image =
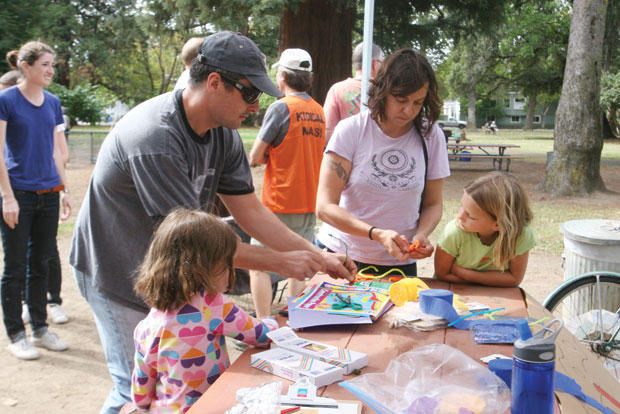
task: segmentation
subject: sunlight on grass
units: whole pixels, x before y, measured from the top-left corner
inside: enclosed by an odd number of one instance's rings
[[[518,153],[526,153],[540,154],[544,155],[548,152],[553,151],[554,139],[554,134],[552,130],[536,130],[532,131],[512,130],[500,130],[499,134],[495,135],[489,135],[479,131],[473,132],[467,132],[467,138],[478,143],[487,143],[491,144],[497,142],[519,145],[521,147],[511,152]],[[620,159],[620,140],[609,140],[603,144],[602,158],[611,159]]]
[[[259,128],[244,128],[238,130],[243,142],[245,151],[249,154],[250,151],[258,133]]]
[[[616,217],[618,213],[617,209],[611,208],[595,208],[591,206],[564,206],[531,200],[532,208],[534,212],[534,219],[532,226],[538,242],[532,252],[539,254],[560,255],[563,251],[563,236],[560,232],[560,225],[567,221],[586,218],[591,219]],[[467,137],[475,142],[485,143],[504,142],[520,145],[518,151],[524,154],[534,154],[545,155],[549,151],[553,151],[553,130],[543,130],[526,131],[518,130],[501,130],[498,135],[487,135],[481,132],[467,132]],[[450,200],[444,199],[444,206],[443,217],[432,237],[432,241],[436,241],[436,239],[446,224],[456,216],[461,200]],[[606,141],[603,150],[602,157],[609,159],[620,159],[620,142]],[[258,132],[257,128],[239,130],[245,149],[249,152]],[[545,162],[546,158],[537,157],[541,162]]]
[[[532,223],[532,228],[537,240],[537,244],[531,252],[541,254],[557,255],[562,254],[564,247],[563,240],[563,236],[560,230],[562,223],[572,220],[586,219],[608,219],[617,216],[618,210],[614,208],[594,208],[591,206],[559,206],[556,204],[549,204],[542,202],[531,201],[531,205],[534,215],[534,219]],[[460,205],[460,200],[444,200],[443,216],[441,221],[435,231],[435,237],[438,237],[445,225],[456,216]]]

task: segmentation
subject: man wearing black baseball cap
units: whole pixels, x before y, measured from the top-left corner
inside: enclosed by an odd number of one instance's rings
[[[92,308],[114,386],[104,404],[101,413],[116,413],[130,398],[131,376],[134,354],[133,331],[137,323],[147,315],[148,307],[133,292],[135,273],[143,258],[157,223],[173,209],[179,206],[210,211],[217,193],[242,228],[270,249],[240,243],[234,262],[236,267],[272,271],[296,279],[310,277],[320,270],[333,276],[351,280],[357,269],[349,259],[343,266],[344,256],[326,254],[284,226],[255,196],[250,169],[240,136],[235,130],[248,115],[258,111],[258,99],[263,92],[273,96],[282,95],[267,75],[265,57],[251,40],[238,33],[220,32],[205,38],[196,59],[191,63],[189,84],[187,88],[155,97],[135,107],[117,123],[102,145],[87,193],[76,221],[70,256],[79,290]]]

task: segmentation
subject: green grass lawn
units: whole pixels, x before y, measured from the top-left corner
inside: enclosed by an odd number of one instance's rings
[[[476,132],[467,132],[467,138],[475,142],[484,143],[491,143],[498,142],[514,144],[520,146],[518,152],[529,154],[533,154],[546,155],[547,152],[553,151],[553,130],[536,130],[532,131],[512,130],[500,130],[499,135],[487,135],[480,131]],[[609,139],[604,145],[602,153],[602,158],[609,159],[620,159],[620,140],[610,141]],[[239,130],[246,151],[249,152],[258,133],[258,128],[245,128]]]
[[[535,218],[533,228],[539,243],[533,251],[537,253],[554,254],[561,254],[563,247],[563,238],[559,233],[559,229],[562,223],[570,220],[588,218],[608,218],[617,217],[618,209],[606,208],[596,208],[590,207],[549,205],[531,200]],[[519,145],[519,151],[526,154],[536,154],[540,162],[544,162],[546,153],[553,150],[553,131],[549,130],[541,131],[501,130],[498,135],[486,135],[481,132],[468,132],[467,137],[473,141],[483,143],[504,142]],[[82,131],[93,131],[106,132],[110,128],[106,126],[79,126],[71,129],[70,146],[79,145],[87,145],[91,135]],[[446,200],[444,202],[444,212],[442,221],[437,228],[442,229],[446,223],[454,217],[459,207],[459,200]],[[603,148],[602,159],[620,159],[620,141],[607,141]],[[249,153],[258,133],[259,128],[244,128],[239,130],[240,135],[243,141],[245,150]],[[59,231],[64,234],[72,231],[73,222],[61,224]],[[94,134],[95,140],[103,140],[105,134]]]
[[[528,153],[546,155],[547,152],[553,151],[554,140],[553,135],[553,130],[536,130],[532,131],[512,130],[500,130],[499,135],[493,135],[485,134],[481,132],[467,132],[467,138],[475,142],[484,143],[491,143],[498,142],[514,144],[521,147],[514,152]],[[620,159],[620,140],[609,140],[603,144],[602,158],[607,159]]]

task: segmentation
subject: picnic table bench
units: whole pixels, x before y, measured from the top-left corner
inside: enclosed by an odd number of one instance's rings
[[[522,157],[516,157],[505,152],[507,148],[519,148],[519,145],[511,144],[504,144],[498,143],[494,144],[474,143],[468,141],[464,142],[452,143],[448,142],[447,146],[448,150],[448,157],[450,160],[465,161],[470,161],[474,159],[491,159],[493,162],[493,168],[501,171],[505,165],[505,171],[509,171],[510,163],[512,159],[522,159]],[[469,152],[466,150],[476,150],[476,149],[482,152]]]

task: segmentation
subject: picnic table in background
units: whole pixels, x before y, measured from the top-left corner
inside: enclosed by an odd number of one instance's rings
[[[474,143],[468,140],[467,142],[458,142],[454,143],[449,141],[447,145],[449,159],[460,161],[470,161],[474,159],[491,159],[493,162],[493,169],[502,170],[505,164],[505,171],[509,171],[510,163],[512,159],[520,159],[523,157],[515,157],[506,153],[506,149],[511,148],[519,148],[519,145],[498,143],[489,144],[485,143]],[[469,152],[477,150],[481,152]]]

